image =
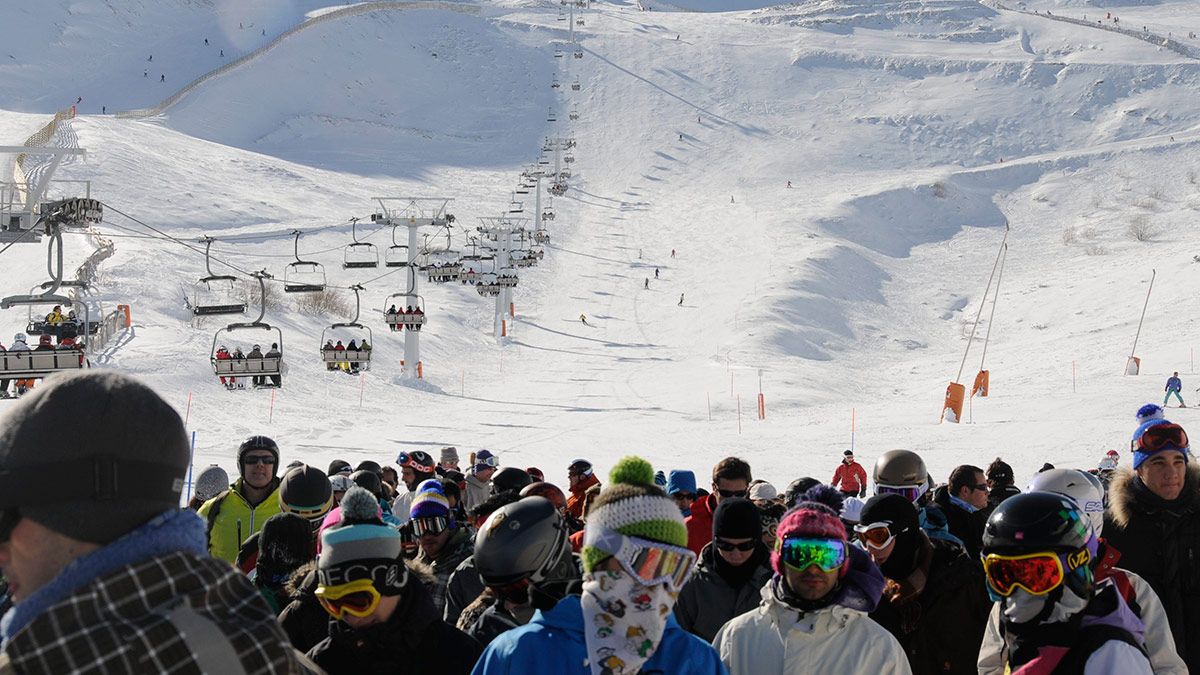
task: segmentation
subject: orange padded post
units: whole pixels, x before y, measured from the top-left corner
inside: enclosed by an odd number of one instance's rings
[[[417,367],[417,371],[418,377],[419,379],[423,379],[423,362],[419,361],[418,362]]]
[[[124,312],[125,320],[125,328],[132,328],[131,313],[131,309],[129,305],[118,305],[118,311]]]
[[[986,370],[980,370],[975,378],[971,394],[973,397],[977,395],[981,397],[988,397],[990,378],[990,371]]]
[[[965,397],[965,386],[956,382],[952,382],[947,386],[942,414],[942,421],[946,421],[954,423],[960,423],[962,410]]]

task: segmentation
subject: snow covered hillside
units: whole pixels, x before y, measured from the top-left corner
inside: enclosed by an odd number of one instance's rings
[[[692,468],[703,476],[718,458],[737,453],[779,486],[802,474],[828,478],[856,419],[855,446],[867,461],[893,446],[919,450],[940,478],[961,461],[1010,460],[1022,479],[1044,462],[1091,467],[1110,446],[1124,450],[1136,406],[1161,394],[1162,380],[1176,369],[1190,382],[1200,212],[1200,60],[1135,37],[1044,16],[1103,11],[1066,3],[1024,3],[1040,15],[962,0],[932,2],[831,0],[777,6],[595,3],[577,16],[583,59],[554,56],[568,28],[558,3],[404,4],[316,22],[146,119],[100,114],[155,106],[187,82],[262,45],[324,7],[310,0],[274,4],[269,16],[224,2],[50,0],[25,6],[0,31],[10,49],[0,77],[0,144],[19,144],[55,111],[83,97],[69,129],[89,157],[64,166],[56,177],[91,180],[93,194],[110,206],[100,230],[115,241],[118,253],[101,267],[101,297],[133,304],[133,334],[102,364],[142,375],[185,411],[197,436],[197,462],[230,465],[233,443],[250,432],[275,435],[289,456],[322,465],[332,458],[391,460],[400,449],[491,448],[510,465],[541,467],[557,480],[577,455],[607,467],[624,453],[642,452],[663,468]],[[383,196],[452,197],[458,236],[509,207],[518,175],[553,134],[577,139],[570,191],[555,200],[545,261],[521,275],[511,336],[498,345],[491,335],[493,302],[458,284],[421,287],[430,321],[422,336],[423,382],[401,378],[402,339],[382,324],[383,300],[406,284],[393,270],[341,270],[352,217],[366,217]],[[218,319],[192,324],[182,299],[204,270],[204,256],[152,233],[122,213],[180,240],[216,235],[215,255],[241,269],[281,273],[292,255],[291,229],[306,230],[300,253],[325,264],[331,285],[365,284],[363,319],[374,328],[376,364],[361,378],[324,371],[317,350],[323,327],[348,315],[306,315],[282,297],[265,318],[283,330],[288,371],[283,390],[226,392],[213,377],[208,358]],[[962,378],[970,385],[988,329],[993,393],[969,409],[970,425],[937,424],[944,388],[955,375],[1007,222],[1011,229],[993,326],[988,302]],[[0,294],[24,292],[44,279],[45,247],[20,245],[0,255]],[[1174,40],[1200,28],[1200,9],[1188,1],[1120,9]],[[1158,272],[1138,350],[1144,375],[1122,377],[1152,269]],[[0,312],[0,337],[24,327],[25,310]],[[365,224],[358,236],[386,249],[392,233]],[[90,251],[87,238],[70,236],[67,251],[77,263]],[[754,419],[760,375],[768,419]]]

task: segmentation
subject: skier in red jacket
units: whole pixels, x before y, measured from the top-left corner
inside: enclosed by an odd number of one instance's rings
[[[846,496],[852,496],[862,498],[866,494],[867,478],[865,470],[855,459],[852,450],[845,450],[842,462],[838,467],[830,483],[833,487],[837,488]]]

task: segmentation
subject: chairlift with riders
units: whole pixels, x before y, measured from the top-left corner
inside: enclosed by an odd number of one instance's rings
[[[210,360],[215,374],[229,389],[245,387],[236,383],[237,377],[253,377],[256,387],[281,387],[284,365],[282,355],[284,345],[282,331],[263,321],[265,314],[265,301],[259,304],[260,313],[255,320],[248,322],[232,323],[214,333]],[[225,347],[229,335],[245,331],[263,331],[269,335],[273,333],[275,349],[270,349],[261,356],[249,356],[242,353],[239,359],[240,349],[236,345],[233,354]],[[274,278],[263,270],[251,275],[258,280],[260,288],[260,298],[266,299],[265,280]],[[272,384],[266,384],[269,378]]]
[[[322,360],[328,370],[340,370],[352,372],[369,369],[374,343],[373,330],[359,322],[361,306],[360,292],[365,288],[357,284],[349,288],[355,293],[355,313],[351,321],[335,323],[323,330],[319,347]],[[345,349],[337,349],[334,341],[344,345]],[[343,336],[350,337],[343,342]],[[356,346],[351,350],[350,345]]]

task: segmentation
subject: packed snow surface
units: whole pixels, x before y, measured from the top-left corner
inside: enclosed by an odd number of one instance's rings
[[[774,6],[750,1],[596,3],[574,15],[583,58],[571,58],[566,11],[556,3],[380,3],[370,12],[300,0],[249,10],[240,2],[45,0],[8,10],[0,30],[0,144],[18,145],[59,110],[83,98],[52,144],[85,147],[88,157],[61,166],[55,178],[91,181],[92,194],[109,205],[98,231],[116,243],[116,254],[101,265],[97,291],[105,307],[130,303],[135,327],[92,361],[145,378],[187,416],[199,465],[216,462],[233,471],[233,448],[246,434],[269,433],[284,447],[284,461],[392,460],[400,450],[492,449],[506,465],[539,467],[560,484],[573,457],[592,458],[603,474],[620,455],[642,453],[660,469],[695,469],[702,482],[718,458],[738,454],[778,487],[803,474],[827,480],[851,441],[864,463],[897,446],[920,451],[939,480],[956,464],[1008,459],[1022,482],[1043,463],[1092,468],[1109,447],[1126,454],[1135,408],[1162,395],[1164,378],[1180,370],[1188,402],[1197,396],[1194,369],[1200,197],[1200,60],[1163,44],[1045,15],[1100,19],[1111,9],[1126,25],[1200,49],[1200,5],[1182,1],[1099,7],[1095,3],[825,0]],[[460,284],[420,285],[429,323],[421,333],[423,381],[402,377],[403,338],[383,324],[384,299],[408,284],[395,269],[342,270],[354,216],[360,238],[386,250],[393,234],[368,223],[375,197],[451,197],[457,249],[480,221],[509,210],[518,175],[556,134],[576,139],[570,190],[555,200],[545,261],[521,274],[508,338],[493,338],[493,303]],[[375,364],[359,377],[324,370],[318,351],[323,329],[353,313],[353,295],[344,290],[345,313],[305,313],[277,287],[265,320],[282,330],[287,371],[282,390],[225,391],[213,376],[208,357],[225,316],[194,322],[182,300],[205,270],[195,239],[212,234],[214,256],[238,268],[282,275],[299,228],[301,256],[322,262],[332,286],[364,285],[362,320],[372,328]],[[969,387],[985,353],[993,390],[967,407],[963,424],[939,424],[943,393],[958,373],[976,315],[982,316],[960,378]],[[22,244],[0,254],[0,293],[23,293],[45,279],[45,247]],[[130,118],[112,113],[154,107],[194,79],[264,46],[306,19],[311,25],[195,88],[157,115]],[[1152,273],[1157,273],[1137,348],[1143,374],[1123,376]],[[69,270],[94,250],[95,239],[67,234]],[[0,342],[25,327],[26,309],[0,312]],[[997,303],[983,296],[1008,224]],[[1189,426],[1191,411],[1170,409],[1169,416]],[[260,334],[227,339],[247,350]],[[756,419],[760,382],[767,419]],[[531,216],[532,194],[517,199]]]

